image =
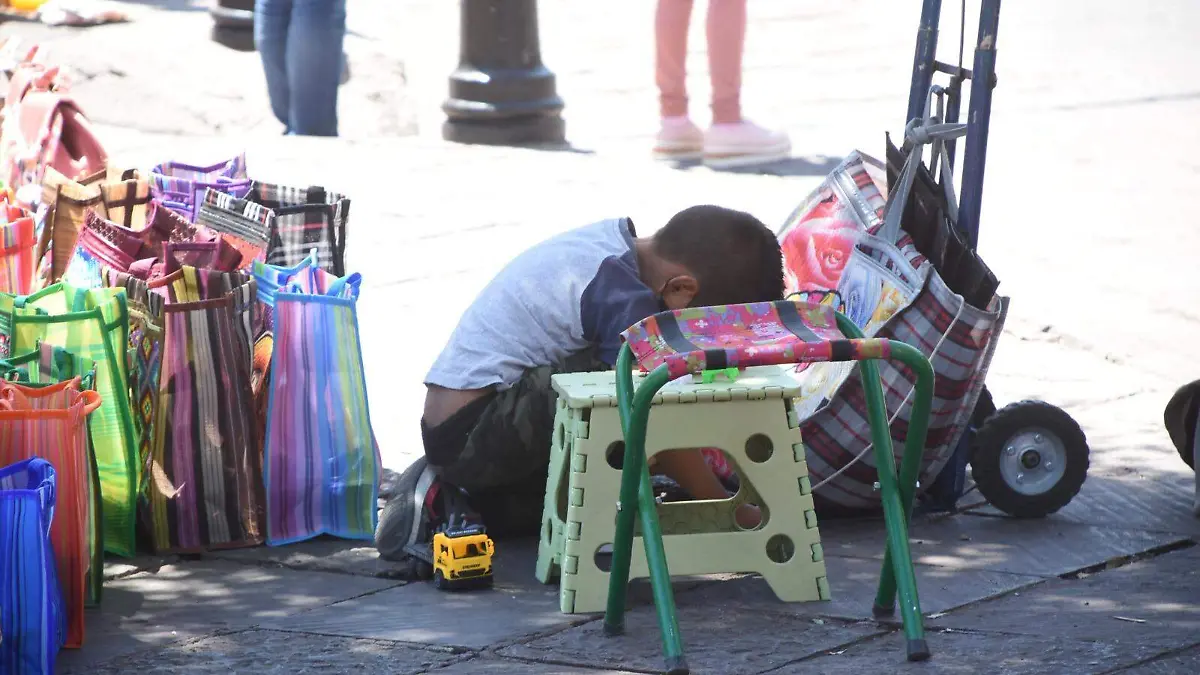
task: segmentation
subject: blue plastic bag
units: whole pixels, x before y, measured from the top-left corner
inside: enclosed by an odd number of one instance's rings
[[[66,623],[50,534],[56,498],[56,475],[51,463],[39,458],[33,458],[0,469],[0,551],[6,552],[0,559],[0,627],[0,673],[7,675],[47,675],[53,673],[57,655],[65,639]]]

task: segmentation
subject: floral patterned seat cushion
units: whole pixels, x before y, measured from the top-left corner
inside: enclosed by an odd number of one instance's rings
[[[837,326],[835,310],[830,306],[798,301],[778,301],[734,305],[692,308],[663,312],[650,316],[623,332],[622,336],[629,345],[642,370],[651,371],[665,363],[672,377],[726,368],[828,361],[850,361],[888,357],[887,340],[871,339],[847,339]]]

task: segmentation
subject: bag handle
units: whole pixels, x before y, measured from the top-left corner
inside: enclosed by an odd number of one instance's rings
[[[98,392],[91,390],[85,389],[80,392],[84,406],[83,411],[84,418],[100,408],[102,404],[102,399]]]
[[[935,154],[935,161],[941,158],[943,168],[950,163],[945,155],[944,141],[960,137],[966,134],[968,125],[964,123],[942,123],[939,116],[931,116],[931,101],[944,95],[944,89],[938,85],[932,85],[925,103],[924,115],[920,118],[911,120],[904,128],[904,144],[910,146],[909,153],[900,173],[897,185],[890,190],[885,207],[884,224],[877,235],[886,241],[894,243],[899,239],[901,231],[901,219],[914,181],[922,162],[923,146],[938,141],[935,152],[940,148],[940,153]],[[944,184],[948,195],[953,192],[953,183],[951,179]]]
[[[919,288],[923,281],[921,273],[912,264],[903,253],[895,244],[878,236],[863,232],[859,237],[856,247],[879,253],[894,265],[895,269],[889,271],[899,277],[901,281],[913,287]]]

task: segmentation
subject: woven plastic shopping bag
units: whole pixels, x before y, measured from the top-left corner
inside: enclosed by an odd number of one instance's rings
[[[57,502],[51,535],[67,621],[66,647],[81,647],[84,639],[84,610],[91,559],[88,545],[92,488],[88,453],[87,416],[100,406],[100,398],[94,391],[80,391],[80,379],[73,379],[54,385],[35,387],[0,381],[0,466],[36,457],[49,461],[57,470]]]
[[[269,222],[268,243],[265,253],[265,262],[279,266],[294,266],[315,251],[316,266],[338,276],[345,275],[345,239],[351,201],[343,195],[329,191],[320,186],[298,187],[272,184],[255,181],[245,199],[270,209],[275,217]]]
[[[209,188],[204,193],[195,222],[216,232],[241,253],[243,267],[249,267],[254,260],[264,260],[269,243],[273,224],[276,216],[273,210],[260,204]]]
[[[168,299],[162,308],[163,338],[152,452],[147,483],[154,549],[159,552],[190,552],[262,544],[264,508],[261,456],[255,438],[251,389],[251,328],[256,305],[256,286],[251,276],[185,267],[149,284],[166,291]]]
[[[881,275],[918,284],[905,287],[916,292],[881,324],[869,325],[868,336],[902,341],[917,348],[929,359],[936,373],[931,421],[919,478],[918,495],[929,488],[951,457],[973,411],[1004,319],[1004,304],[991,286],[983,307],[968,302],[961,289],[952,289],[930,257],[919,249],[907,228],[927,228],[909,218],[908,198],[920,164],[919,155],[899,175],[889,193],[884,218],[856,240],[854,253]],[[867,414],[860,376],[856,367],[821,401],[815,412],[806,407],[811,401],[797,402],[816,505],[827,512],[856,512],[878,509],[880,494],[874,487],[877,472],[867,433]],[[909,423],[915,378],[908,369],[890,362],[880,362],[879,368],[895,446],[900,453]],[[921,238],[942,240],[955,235],[945,230]],[[954,228],[948,220],[940,219],[935,228]]]
[[[206,191],[210,189],[236,197],[244,197],[251,186],[247,177],[245,155],[242,153],[228,160],[211,165],[199,166],[177,161],[164,162],[152,168],[148,177],[153,196],[167,207],[183,216],[190,222],[196,222]]]
[[[0,224],[0,292],[23,294],[31,292],[36,268],[37,234],[35,221],[25,210],[12,204],[6,194],[0,200],[0,211],[3,215],[3,220]]]
[[[136,454],[136,438],[129,404],[127,351],[129,319],[125,293],[119,289],[80,289],[65,283],[58,283],[30,296],[0,295],[0,331],[9,338],[11,352],[17,354],[33,350],[43,343],[62,347],[80,357],[91,359],[96,365],[96,389],[105,405],[90,417],[88,424],[100,476],[105,551],[125,557],[134,555],[135,500],[140,474]]]
[[[884,165],[864,154],[856,152],[848,156],[789,217],[779,234],[784,260],[787,297],[831,305],[851,319],[869,337],[873,337],[887,320],[912,303],[924,281],[924,273],[908,264],[909,254],[870,234],[884,223],[886,200],[880,184],[886,180]],[[797,414],[803,419],[824,406],[855,368],[854,362],[804,364],[797,369],[805,371],[802,392],[795,403]]]
[[[34,386],[45,387],[76,379],[80,382],[79,389],[94,391],[96,371],[94,363],[89,359],[78,356],[64,349],[43,343],[38,349],[0,361],[0,375],[6,380]],[[86,581],[86,605],[97,606],[102,599],[103,570],[103,535],[101,527],[101,502],[98,470],[89,434],[86,449],[88,477],[88,490],[90,505],[87,514],[87,539],[89,566]]]
[[[106,268],[129,273],[140,279],[147,280],[158,277],[175,270],[182,264],[209,266],[228,271],[235,270],[240,263],[240,254],[210,229],[189,223],[184,217],[152,200],[146,210],[144,222],[130,229],[90,211],[85,220],[85,227],[65,279],[77,285],[96,285],[101,270]]]
[[[356,305],[361,278],[357,274],[337,279],[323,270],[307,267],[274,294],[274,345],[270,373],[265,462],[269,545],[282,545],[326,534],[349,539],[372,540],[377,520],[377,498],[380,462],[372,431],[361,351]]]
[[[0,587],[0,672],[12,675],[49,675],[55,672],[56,657],[65,637],[65,623],[54,553],[50,538],[56,503],[56,474],[52,465],[43,459],[33,458],[0,469],[0,546],[5,553],[0,559],[0,578],[5,581]]]
[[[146,481],[150,475],[149,467],[155,440],[155,421],[157,417],[159,378],[161,372],[163,307],[166,301],[165,295],[152,291],[147,282],[126,273],[105,267],[101,272],[105,287],[125,290],[129,321],[127,371],[129,399],[137,450],[136,458],[142,477],[138,489],[138,511],[143,523],[149,524],[149,494]]]

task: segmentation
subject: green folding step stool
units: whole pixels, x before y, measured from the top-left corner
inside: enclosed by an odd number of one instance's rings
[[[685,675],[689,672],[683,650],[658,512],[645,453],[649,415],[656,393],[671,380],[686,375],[754,366],[812,362],[859,361],[878,472],[887,536],[886,548],[874,612],[877,617],[893,614],[898,591],[909,661],[924,661],[930,655],[925,638],[907,530],[932,404],[934,373],[929,361],[915,348],[897,341],[865,338],[852,321],[828,306],[796,301],[771,302],[685,309],[653,315],[626,330],[617,365],[617,400],[625,442],[604,628],[609,636],[623,634],[625,605],[636,519],[640,527],[669,675]],[[911,420],[898,479],[879,372],[874,360],[894,358],[918,374]],[[634,363],[649,373],[635,390],[633,382]]]
[[[733,378],[685,378],[656,393],[653,403],[654,424],[648,430],[645,449],[648,458],[670,449],[704,447],[721,449],[740,481],[739,493],[728,499],[666,502],[657,507],[665,548],[675,574],[756,573],[762,576],[778,598],[788,603],[830,600],[823,553],[794,400],[803,394],[804,377],[790,365],[734,369]],[[551,379],[557,400],[536,577],[543,583],[559,582],[560,609],[565,613],[604,612],[609,578],[602,549],[613,542],[614,505],[619,499],[624,435],[617,405],[615,371],[557,374]],[[742,529],[735,521],[736,508],[747,501],[764,509],[764,519],[756,528]],[[633,550],[630,576],[641,579],[650,576],[645,558]]]

